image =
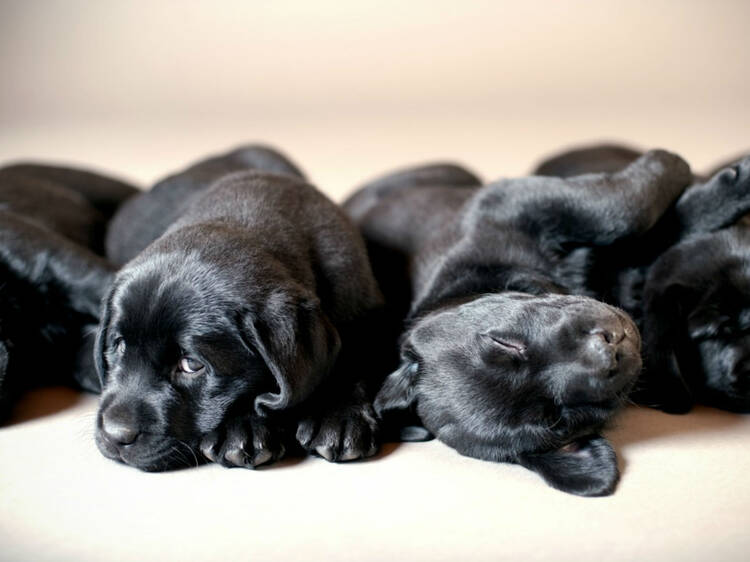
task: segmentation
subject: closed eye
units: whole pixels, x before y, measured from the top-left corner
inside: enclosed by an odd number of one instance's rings
[[[509,355],[518,359],[526,359],[526,345],[522,342],[516,339],[505,337],[492,330],[481,334],[487,341],[491,342],[495,348]]]

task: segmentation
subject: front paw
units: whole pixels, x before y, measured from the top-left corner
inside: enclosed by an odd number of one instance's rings
[[[297,440],[304,449],[310,453],[320,456],[331,462],[349,461],[372,456],[378,451],[378,426],[372,406],[368,403],[349,405],[331,408],[318,415],[309,416],[299,422],[296,435]]]
[[[239,467],[252,468],[273,462],[283,457],[285,451],[281,437],[277,431],[270,426],[267,420],[251,415],[231,419],[221,424],[218,429],[206,435],[202,440],[200,447],[202,454],[211,461],[226,467]]]

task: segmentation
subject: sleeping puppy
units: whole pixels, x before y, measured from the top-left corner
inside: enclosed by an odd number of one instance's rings
[[[697,402],[737,411],[750,411],[750,376],[746,373],[750,358],[749,322],[750,276],[746,264],[750,252],[746,223],[740,219],[750,211],[750,157],[745,157],[717,169],[703,177],[693,177],[693,183],[645,236],[605,250],[598,261],[600,267],[588,285],[597,287],[597,294],[606,301],[624,308],[637,320],[643,336],[644,374],[633,397],[638,402],[674,413],[686,412]],[[594,172],[622,168],[637,152],[608,145],[576,149],[548,159],[536,171],[567,177],[568,173]]]
[[[689,166],[675,155],[653,150],[619,173],[592,175],[570,180],[533,177],[500,181],[483,187],[455,181],[455,169],[437,165],[403,172],[362,187],[345,204],[362,230],[381,286],[407,293],[410,304],[400,345],[401,366],[385,379],[375,401],[376,412],[385,419],[414,410],[425,430],[465,455],[488,460],[519,463],[539,473],[552,487],[583,496],[607,495],[613,491],[619,476],[615,453],[600,431],[624,402],[641,368],[639,335],[631,319],[622,311],[584,295],[591,247],[603,246],[647,230],[690,181]],[[386,299],[404,299],[385,290]],[[427,186],[418,179],[426,175],[432,178]]]
[[[649,269],[644,289],[644,345],[646,366],[653,371],[652,386],[644,399],[669,406],[671,411],[688,411],[695,402],[737,412],[750,412],[750,223],[744,218],[732,227],[690,237],[671,247]]]
[[[104,389],[97,417],[96,442],[103,455],[144,470],[166,470],[195,463],[200,455],[225,466],[253,467],[279,459],[294,441],[307,450],[334,461],[351,460],[376,453],[376,422],[361,379],[369,368],[367,322],[382,304],[361,237],[342,211],[302,178],[296,167],[283,156],[267,148],[250,146],[204,161],[165,180],[124,207],[112,223],[107,244],[118,262],[136,254],[118,273],[106,299],[95,356]]]
[[[99,315],[99,305],[114,270],[101,256],[106,222],[118,204],[137,192],[136,188],[117,180],[79,169],[23,163],[0,168],[0,313],[0,418],[7,417],[15,400],[25,390],[36,385],[73,383],[90,391],[98,391],[99,383],[92,363],[93,335]]]

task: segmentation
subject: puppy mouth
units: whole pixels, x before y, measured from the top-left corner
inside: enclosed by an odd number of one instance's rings
[[[101,453],[107,458],[147,472],[158,472],[169,471],[198,466],[204,462],[201,456],[188,444],[168,436],[146,435],[139,437],[139,442],[125,445],[117,445],[111,442],[101,431],[97,431],[95,441]]]
[[[96,430],[95,441],[97,446],[100,451],[106,458],[120,462],[124,462],[121,456],[118,448],[105,437],[102,434],[100,430]]]

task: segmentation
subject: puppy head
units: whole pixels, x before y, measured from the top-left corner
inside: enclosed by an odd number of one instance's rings
[[[669,354],[679,375],[672,387],[666,389],[667,398],[673,395],[689,397],[691,406],[693,401],[733,411],[750,412],[750,259],[746,253],[750,243],[750,228],[735,227],[689,239],[673,247],[662,255],[650,269],[644,292],[644,305],[648,313],[644,318],[645,356],[648,363],[653,356]]]
[[[429,313],[415,322],[402,343],[402,367],[387,378],[374,403],[380,416],[414,407],[425,428],[463,454],[488,460],[520,463],[540,473],[554,487],[580,495],[602,495],[611,493],[618,479],[615,457],[610,445],[598,433],[622,403],[641,369],[640,338],[634,324],[623,312],[586,297],[559,295],[536,296],[519,293],[504,293],[484,296]]]
[[[728,276],[712,290],[707,292],[687,316],[687,345],[679,346],[676,352],[687,383],[701,402],[736,412],[750,412],[750,274],[743,279],[733,279],[730,271]]]
[[[202,436],[216,429],[225,418],[239,413],[265,415],[292,406],[306,397],[328,370],[338,351],[338,335],[321,311],[316,297],[275,271],[238,272],[229,267],[217,267],[194,253],[170,253],[134,262],[119,274],[107,299],[96,346],[96,363],[104,387],[97,419],[96,442],[105,456],[145,470],[165,470],[196,462],[193,451],[198,449]]]

